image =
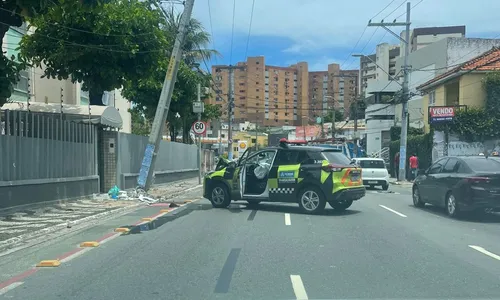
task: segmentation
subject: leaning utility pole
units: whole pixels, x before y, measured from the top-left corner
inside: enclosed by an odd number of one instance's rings
[[[230,65],[229,68],[229,77],[228,98],[229,98],[228,105],[228,159],[231,160],[233,159],[232,132],[232,123],[234,100],[234,86],[233,88],[234,82],[234,67]]]
[[[406,177],[406,159],[407,155],[406,151],[407,145],[407,136],[408,130],[407,126],[408,120],[407,116],[408,112],[409,88],[409,58],[410,36],[410,16],[411,6],[410,2],[407,2],[406,15],[406,22],[399,22],[387,23],[383,22],[379,23],[373,23],[369,22],[367,26],[378,26],[383,28],[400,40],[405,44],[404,63],[403,68],[403,84],[402,109],[400,147],[399,180],[400,181],[404,181]],[[388,27],[393,27],[395,26],[405,26],[405,39],[403,39],[397,34],[391,31]]]
[[[177,73],[182,55],[182,45],[184,42],[188,25],[190,21],[194,4],[194,0],[186,0],[184,10],[179,25],[179,30],[176,38],[161,92],[147,146],[146,147],[137,183],[138,187],[147,191],[151,186],[154,175],[155,164],[157,157],[160,143],[163,133],[175,84]]]

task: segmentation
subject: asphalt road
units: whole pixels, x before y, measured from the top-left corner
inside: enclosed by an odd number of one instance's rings
[[[232,209],[211,209],[207,201],[197,202],[190,213],[151,231],[118,237],[55,268],[42,268],[4,289],[0,299],[79,299],[232,299],[471,299],[500,299],[500,238],[500,217],[492,216],[476,219],[452,220],[439,210],[431,208],[417,209],[412,206],[409,189],[396,187],[389,193],[371,191],[344,213],[336,213],[330,209],[320,216],[301,215],[296,206],[263,204],[253,211],[244,205],[232,205]],[[44,248],[36,251],[38,259],[50,251]],[[0,266],[2,273],[13,265],[5,264]],[[19,260],[21,254],[12,254],[13,260]],[[87,239],[96,232],[87,232]]]

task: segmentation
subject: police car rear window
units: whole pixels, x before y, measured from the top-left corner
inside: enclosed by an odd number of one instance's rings
[[[337,151],[331,151],[325,150],[327,151],[322,151],[322,154],[326,160],[330,163],[342,165],[350,165],[351,162],[348,157],[341,152]]]

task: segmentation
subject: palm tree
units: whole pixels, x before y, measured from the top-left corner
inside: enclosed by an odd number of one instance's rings
[[[204,28],[199,20],[191,18],[185,40],[183,46],[184,60],[188,66],[192,66],[198,63],[211,60],[215,56],[221,56],[219,52],[213,49],[207,49],[207,47],[211,42],[211,36]],[[175,39],[180,24],[181,14],[175,12],[172,6],[171,10],[162,8],[166,20],[165,29],[168,37]],[[172,46],[174,42],[173,39],[171,42]]]

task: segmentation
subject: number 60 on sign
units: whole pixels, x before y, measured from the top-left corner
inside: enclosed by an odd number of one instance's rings
[[[206,123],[202,121],[196,121],[198,122],[194,122],[192,126],[192,131],[193,129],[194,134],[199,135],[203,135],[206,131]]]

